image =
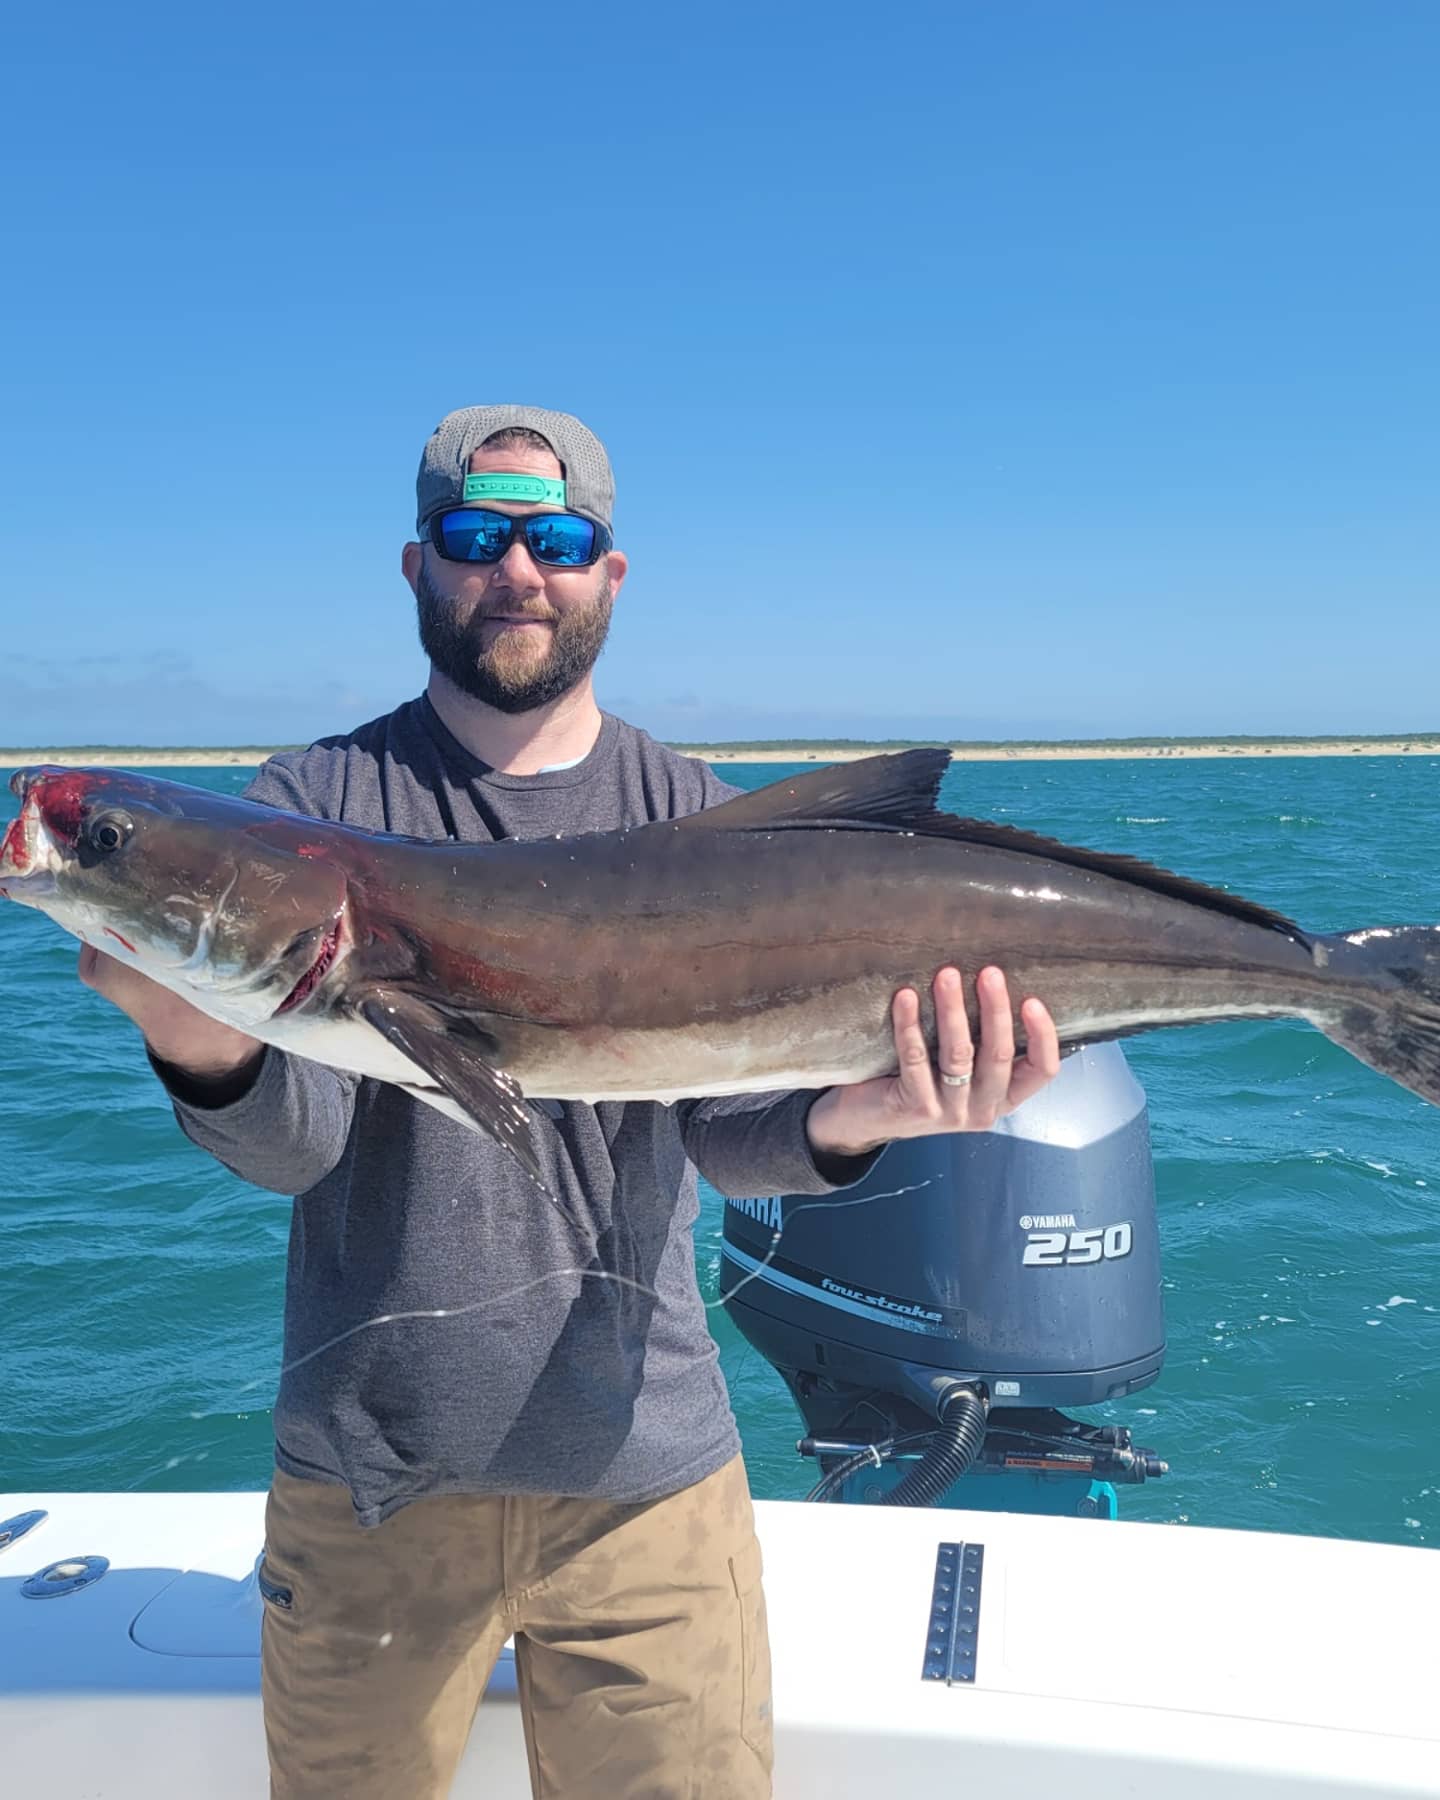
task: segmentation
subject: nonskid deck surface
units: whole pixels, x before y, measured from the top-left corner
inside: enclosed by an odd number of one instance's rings
[[[877,1792],[987,1792],[1111,1800],[1118,1791],[1188,1797],[1440,1795],[1440,1727],[1433,1702],[1438,1664],[1430,1622],[1440,1613],[1440,1556],[1431,1550],[1282,1535],[1004,1514],[757,1502],[774,1657],[778,1800],[872,1800]],[[37,1508],[49,1518],[0,1552],[0,1790],[15,1800],[150,1800],[174,1794],[258,1800],[268,1791],[257,1683],[261,1601],[254,1574],[263,1530],[263,1494],[16,1494],[0,1497],[0,1520]],[[526,1796],[530,1792],[511,1666],[503,1661],[477,1720],[455,1795]],[[958,1564],[944,1546],[979,1546],[972,1681],[964,1657],[947,1660],[937,1619],[966,1622],[941,1578]],[[44,1599],[25,1598],[22,1585],[43,1568],[90,1556],[108,1557],[108,1571],[89,1587]]]

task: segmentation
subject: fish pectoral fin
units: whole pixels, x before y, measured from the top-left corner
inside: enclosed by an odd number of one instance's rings
[[[516,1081],[488,1060],[487,1051],[493,1053],[493,1043],[480,1029],[461,1025],[413,995],[398,991],[380,990],[360,1005],[361,1016],[425,1073],[460,1107],[470,1120],[502,1146],[551,1200],[559,1204],[544,1178],[535,1140],[536,1115]]]

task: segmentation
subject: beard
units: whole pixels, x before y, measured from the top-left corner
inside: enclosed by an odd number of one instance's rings
[[[593,669],[608,635],[612,609],[612,590],[608,571],[602,575],[597,595],[589,604],[558,614],[549,609],[532,614],[549,625],[553,636],[548,650],[538,656],[518,650],[507,641],[515,634],[502,631],[486,649],[482,633],[488,616],[479,606],[463,622],[457,618],[455,602],[437,591],[423,562],[416,587],[417,617],[421,644],[435,669],[463,693],[505,714],[520,714],[548,704],[575,688]]]

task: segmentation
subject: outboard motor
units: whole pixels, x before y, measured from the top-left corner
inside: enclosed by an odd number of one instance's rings
[[[863,1183],[834,1197],[788,1195],[726,1203],[719,1288],[737,1328],[784,1377],[808,1427],[800,1453],[816,1457],[824,1473],[809,1498],[1114,1514],[1114,1486],[1163,1474],[1166,1466],[1121,1427],[1080,1424],[1055,1409],[1096,1405],[1134,1393],[1156,1379],[1166,1351],[1155,1195],[1145,1096],[1117,1044],[1071,1052],[1054,1081],[991,1131],[895,1142],[884,1151]],[[992,1472],[1023,1477],[997,1484],[976,1479]]]

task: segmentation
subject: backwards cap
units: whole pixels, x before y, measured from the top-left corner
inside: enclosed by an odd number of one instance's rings
[[[445,415],[426,444],[417,476],[417,530],[434,514],[445,509],[494,500],[557,504],[610,529],[615,485],[608,455],[599,440],[577,417],[527,405],[496,405],[462,408]],[[469,474],[470,454],[493,434],[517,426],[539,433],[551,446],[561,466],[563,479],[559,482],[525,474]]]

